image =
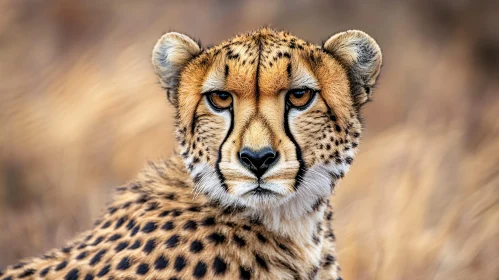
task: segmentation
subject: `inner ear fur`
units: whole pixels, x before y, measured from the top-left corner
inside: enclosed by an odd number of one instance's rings
[[[331,36],[323,45],[324,50],[335,57],[346,69],[348,73],[354,102],[359,107],[367,102],[372,94],[372,89],[379,75],[382,63],[382,54],[378,45],[374,39],[364,32],[356,30],[349,30]]]
[[[177,94],[181,71],[193,58],[200,54],[202,50],[200,45],[188,36],[177,32],[170,32],[165,34],[159,39],[154,48],[152,54],[152,62],[154,70],[159,79],[160,84],[166,91],[168,100],[175,106],[177,105]]]

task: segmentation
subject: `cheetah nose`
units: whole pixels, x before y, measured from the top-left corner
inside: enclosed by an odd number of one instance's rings
[[[260,150],[256,151],[247,148],[243,148],[239,153],[239,159],[242,165],[244,166],[259,178],[274,164],[277,162],[278,157],[278,153],[270,147],[266,147]]]

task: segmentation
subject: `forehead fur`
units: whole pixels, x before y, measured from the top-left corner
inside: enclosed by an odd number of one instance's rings
[[[305,87],[320,90],[321,95],[328,104],[340,121],[345,121],[350,117],[349,112],[353,104],[349,90],[349,83],[346,71],[339,62],[320,47],[300,39],[286,32],[278,32],[268,28],[264,28],[253,32],[237,36],[203,52],[189,63],[182,73],[179,91],[179,110],[181,121],[187,124],[192,121],[193,111],[201,99],[203,93],[216,90],[221,90],[229,92],[238,97],[252,97],[256,99],[274,96],[286,90]]]

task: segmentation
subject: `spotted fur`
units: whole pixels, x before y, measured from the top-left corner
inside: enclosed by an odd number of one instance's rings
[[[297,38],[289,33],[265,28],[233,38],[215,47],[204,49],[195,41],[180,33],[167,33],[158,42],[153,51],[153,67],[176,110],[176,136],[180,149],[168,160],[150,164],[134,181],[117,189],[117,193],[106,212],[89,231],[83,233],[63,248],[9,267],[0,274],[1,279],[141,279],[341,279],[335,248],[335,238],[331,224],[333,210],[328,199],[339,180],[344,177],[353,161],[362,128],[359,115],[360,107],[369,100],[381,66],[381,52],[375,41],[362,31],[349,31],[334,35],[320,47]],[[261,174],[253,173],[241,160],[241,151],[246,148],[255,151],[270,148],[275,154],[275,163]],[[314,93],[305,107],[295,108],[286,100],[293,89],[306,89]],[[222,91],[230,94],[233,102],[230,108],[220,110],[210,105],[208,94]]]

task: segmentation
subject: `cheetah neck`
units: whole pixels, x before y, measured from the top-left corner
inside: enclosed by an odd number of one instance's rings
[[[199,206],[212,213],[219,222],[232,226],[252,225],[266,228],[267,232],[275,238],[293,243],[295,248],[300,248],[303,258],[315,267],[320,267],[318,274],[335,275],[338,268],[336,261],[335,241],[331,225],[332,209],[329,200],[316,198],[308,200],[300,199],[281,206],[284,208],[257,212],[248,208],[230,207],[214,201],[205,194],[193,192],[193,184],[181,158],[174,157],[167,161],[156,163],[152,163],[139,178],[138,182],[143,192],[147,193],[150,198],[154,197],[170,199],[170,196],[175,198],[174,201],[166,201],[171,204],[175,204],[175,209],[188,209]],[[289,207],[304,206],[304,200],[310,206],[294,209]],[[176,185],[165,190],[164,186]],[[323,266],[324,262],[329,265]]]
[[[309,259],[319,262],[322,255],[326,252],[330,255],[334,255],[334,237],[331,224],[332,209],[328,200],[321,197],[329,197],[331,188],[317,185],[316,189],[322,189],[321,193],[316,193],[312,195],[304,188],[298,190],[296,196],[291,199],[286,203],[276,208],[256,211],[250,208],[245,208],[241,211],[240,207],[218,201],[214,203],[213,198],[209,198],[209,194],[192,191],[194,187],[192,180],[188,180],[192,188],[182,189],[183,195],[178,197],[185,197],[185,203],[210,203],[219,208],[219,211],[227,213],[227,218],[235,222],[247,220],[257,221],[275,235],[291,240],[304,250]],[[184,166],[182,158],[174,155],[170,160],[176,164],[170,164],[167,173],[175,166],[177,177],[178,175],[179,163]],[[189,179],[190,175],[185,168],[182,168],[184,176]],[[156,165],[154,172],[160,172]],[[161,173],[159,177],[164,177]],[[148,175],[153,172],[147,172]]]

